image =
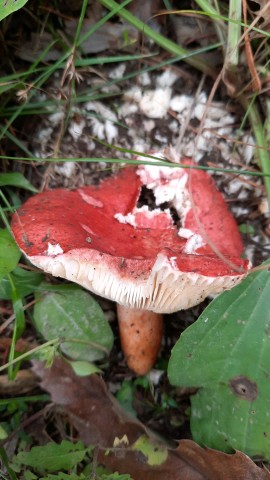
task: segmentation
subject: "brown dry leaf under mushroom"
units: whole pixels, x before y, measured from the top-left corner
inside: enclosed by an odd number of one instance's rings
[[[53,401],[64,409],[65,414],[69,415],[70,422],[78,431],[80,439],[87,445],[92,444],[100,446],[97,452],[98,461],[114,471],[130,474],[134,480],[140,480],[143,476],[143,480],[188,480],[265,480],[270,479],[270,474],[268,470],[257,467],[247,456],[240,452],[230,455],[210,449],[204,449],[189,440],[182,440],[175,449],[169,447],[148,430],[137,420],[131,418],[122,410],[117,402],[107,390],[102,378],[96,375],[85,377],[77,377],[69,365],[58,359],[54,363],[51,369],[46,369],[39,363],[35,363],[34,370],[42,379],[42,387],[50,393]],[[165,453],[164,458],[159,465],[149,465],[146,456],[134,448],[134,444],[141,436],[146,436],[156,451],[160,450]],[[116,438],[121,439],[125,436],[129,439],[129,446],[120,443],[120,447],[114,448]]]

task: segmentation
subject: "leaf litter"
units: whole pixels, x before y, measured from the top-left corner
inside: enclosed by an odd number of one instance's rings
[[[142,476],[146,480],[172,480],[226,480],[265,480],[270,479],[270,472],[265,468],[260,468],[253,463],[251,459],[241,452],[237,452],[232,455],[201,447],[191,440],[182,440],[173,447],[163,439],[151,431],[136,419],[132,418],[121,408],[116,400],[108,390],[105,383],[101,377],[94,374],[90,376],[82,377],[75,375],[70,366],[60,358],[54,362],[50,369],[46,369],[42,363],[34,362],[33,371],[40,377],[42,388],[49,392],[54,403],[61,408],[64,414],[68,415],[69,421],[77,431],[78,439],[86,445],[95,445],[97,461],[113,471],[117,471],[121,473],[129,473],[134,480],[141,480]]]

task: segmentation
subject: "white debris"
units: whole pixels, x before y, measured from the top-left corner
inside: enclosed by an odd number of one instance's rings
[[[124,99],[127,100],[132,101],[136,103],[139,103],[142,97],[142,91],[140,87],[136,85],[131,88],[124,93]]]
[[[48,241],[48,246],[46,254],[49,256],[55,256],[59,254],[63,254],[64,252],[60,245],[61,244],[57,244],[53,245],[49,242]]]
[[[174,120],[169,123],[169,127],[172,132],[176,134],[177,133],[179,133],[180,127],[179,128],[179,123],[175,120]]]
[[[169,87],[171,87],[178,78],[178,74],[174,73],[172,69],[166,69],[162,74],[157,77],[156,82],[157,87],[159,87],[163,89]]]
[[[69,162],[65,162],[59,165],[55,165],[55,172],[62,176],[67,178],[71,178],[74,175],[76,170],[76,166],[75,162],[71,161]]]
[[[244,161],[246,165],[249,165],[252,160],[254,156],[254,152],[255,144],[254,139],[252,135],[247,134],[242,136],[242,144],[240,148],[240,150],[243,155]]]
[[[172,93],[171,88],[158,88],[155,90],[149,90],[145,92],[139,102],[139,106],[141,110],[144,114],[150,118],[164,118],[166,115],[169,108],[170,103],[171,93]]]
[[[145,153],[149,151],[149,145],[147,141],[143,138],[141,138],[136,135],[136,131],[132,129],[129,130],[129,135],[134,139],[133,146],[133,151]],[[145,161],[147,159],[144,157],[139,157],[140,159]],[[132,131],[134,131],[134,136],[132,135]],[[148,157],[147,160],[150,160]]]
[[[191,237],[193,234],[193,232],[189,229],[181,227],[178,232],[178,235],[183,238],[187,239]]]
[[[73,140],[77,141],[81,136],[85,127],[86,123],[85,119],[84,118],[80,118],[80,120],[72,121],[71,121],[69,125],[68,130],[73,139]]]
[[[128,115],[132,115],[137,112],[139,107],[138,106],[137,104],[129,102],[124,102],[120,107],[118,111],[119,116],[124,118],[130,116]]]
[[[93,111],[97,113],[102,119],[112,121],[110,122],[115,122],[117,121],[117,117],[115,113],[110,109],[100,102],[98,101],[90,101],[85,104],[85,107],[87,111]]]
[[[90,122],[91,123],[93,135],[97,137],[98,139],[103,140],[105,139],[105,135],[104,131],[105,129],[104,125],[101,121],[96,118],[92,118]]]
[[[56,112],[50,115],[49,115],[48,119],[51,124],[55,127],[58,126],[63,119],[65,114],[63,110],[60,110]]]
[[[97,118],[93,117],[89,120],[93,130],[93,134],[102,140],[106,138],[109,143],[111,143],[117,138],[118,134],[118,128],[114,124],[117,120],[115,113],[100,102],[94,101],[92,102],[88,102],[85,106],[86,110],[96,112]]]
[[[255,188],[251,186],[248,183],[244,184],[241,180],[237,178],[232,179],[226,183],[225,189],[228,196],[228,197],[233,196],[236,194],[238,199],[243,199],[247,197],[247,190],[249,190]],[[245,189],[243,187],[244,185]]]
[[[109,72],[108,76],[112,79],[118,79],[122,78],[125,72],[126,68],[126,64],[122,63],[115,68]]]
[[[118,213],[114,215],[114,218],[120,222],[118,223],[124,224],[128,224],[134,227],[135,229],[136,225],[136,219],[134,213],[128,213],[128,214],[124,216],[123,214],[119,213]]]
[[[96,144],[95,143],[91,138],[87,138],[86,145],[86,146],[89,151],[93,151],[96,147]]]
[[[193,235],[189,237],[184,247],[183,252],[183,253],[188,254],[196,254],[196,250],[201,247],[205,245],[205,243],[202,238],[201,235],[197,234],[193,234]]]
[[[124,224],[128,224],[136,228],[147,228],[151,226],[153,228],[158,228],[159,222],[162,215],[162,219],[161,221],[163,225],[167,224],[167,226],[172,225],[172,220],[170,214],[170,210],[166,209],[162,211],[161,209],[157,208],[149,211],[149,206],[145,205],[139,208],[136,207],[130,212],[126,215],[119,213],[115,214],[114,216],[120,223]]]
[[[144,120],[143,124],[144,126],[144,130],[149,133],[150,132],[154,129],[155,125],[155,122],[154,121],[150,119],[151,120]]]
[[[42,151],[45,147],[46,149],[47,144],[52,137],[53,129],[52,127],[47,127],[49,128],[44,128],[38,131],[37,136],[37,140],[39,141],[41,149]]]
[[[117,139],[118,135],[118,129],[111,121],[107,120],[105,122],[105,132],[107,140],[110,143]]]
[[[213,136],[215,139],[215,135],[212,134],[211,129],[217,129],[219,135],[230,135],[232,131],[232,127],[235,121],[235,118],[225,110],[224,104],[220,102],[211,103],[209,106],[207,103],[207,96],[205,92],[202,92],[199,96],[198,100],[196,103],[193,113],[192,118],[196,118],[201,121],[203,121],[204,138],[207,133],[208,138]],[[205,146],[202,148],[205,149]]]
[[[138,76],[138,80],[141,85],[145,87],[146,86],[152,85],[151,84],[151,80],[150,76],[148,72],[144,72]]]
[[[166,136],[162,136],[158,131],[154,136],[155,140],[159,140],[157,141],[161,143],[161,144],[165,144],[166,145],[168,140]]]
[[[188,110],[191,106],[193,101],[192,97],[185,95],[179,95],[172,97],[172,98],[170,102],[170,108],[176,112],[180,113],[187,112]]]

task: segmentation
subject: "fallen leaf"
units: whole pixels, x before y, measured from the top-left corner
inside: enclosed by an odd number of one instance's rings
[[[249,457],[238,451],[232,455],[200,447],[191,440],[181,440],[177,448],[170,447],[167,443],[145,427],[141,422],[132,418],[122,410],[116,400],[108,391],[102,378],[96,375],[85,377],[77,377],[68,364],[58,358],[50,369],[45,369],[40,362],[34,362],[34,372],[40,376],[42,387],[51,394],[53,401],[69,415],[70,421],[77,430],[80,438],[87,445],[92,444],[97,445],[97,460],[111,470],[130,474],[134,480],[157,480],[212,480],[270,480],[270,474],[266,469],[262,469],[256,466]],[[125,438],[125,442],[115,442],[116,438],[121,439]],[[119,443],[119,447],[114,446]]]
[[[93,362],[106,356],[112,348],[114,337],[109,324],[101,308],[94,298],[87,292],[79,288],[74,288],[71,296],[69,287],[64,291],[61,284],[60,288],[50,292],[40,298],[40,292],[37,292],[37,302],[35,303],[33,316],[35,329],[47,340],[52,340],[61,336],[61,349],[70,359]],[[40,287],[46,289],[46,284]]]

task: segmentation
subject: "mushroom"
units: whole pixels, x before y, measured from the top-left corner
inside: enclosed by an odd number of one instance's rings
[[[174,168],[140,164],[139,168],[127,167],[115,175],[102,181],[98,186],[89,186],[73,190],[57,189],[44,192],[30,198],[12,218],[12,231],[20,248],[34,265],[55,276],[70,280],[97,294],[117,302],[120,335],[123,350],[130,368],[138,374],[146,374],[154,364],[160,347],[162,336],[162,313],[170,313],[196,305],[208,296],[230,288],[243,279],[249,267],[248,261],[241,258],[243,247],[236,223],[210,176],[205,172],[190,168]],[[142,193],[150,197],[149,204],[143,204]],[[184,160],[188,167],[192,165],[190,161]]]

